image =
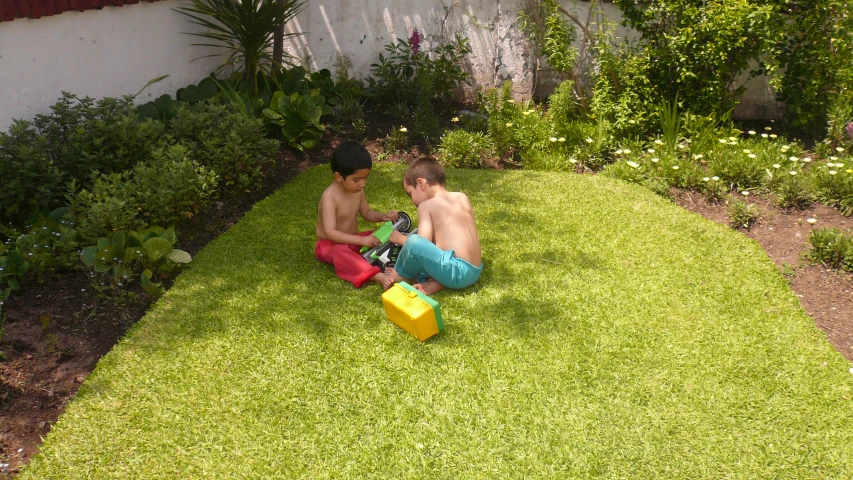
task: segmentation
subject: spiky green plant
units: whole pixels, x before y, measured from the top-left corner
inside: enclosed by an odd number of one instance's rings
[[[212,41],[214,43],[196,43],[192,45],[211,47],[218,51],[195,59],[219,56],[226,56],[225,60],[215,71],[216,76],[231,71],[247,81],[251,86],[253,92],[257,92],[257,73],[269,73],[273,70],[274,64],[271,52],[274,32],[277,26],[286,24],[304,8],[306,0],[190,0],[189,6],[178,7],[174,10],[190,18],[190,22],[207,30],[202,32],[186,32],[188,34]],[[287,54],[282,60],[288,64],[292,64],[293,56]],[[298,36],[302,33],[284,33],[284,38]]]

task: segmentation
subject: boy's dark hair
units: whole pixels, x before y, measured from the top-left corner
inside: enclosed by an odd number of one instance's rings
[[[358,170],[372,168],[372,160],[370,154],[361,143],[353,140],[346,140],[338,145],[333,152],[331,160],[331,168],[333,172],[338,173],[345,178]]]
[[[437,160],[427,157],[420,157],[411,163],[403,177],[404,185],[416,186],[417,178],[424,178],[429,185],[438,185],[445,186],[446,182],[446,178],[444,168]]]

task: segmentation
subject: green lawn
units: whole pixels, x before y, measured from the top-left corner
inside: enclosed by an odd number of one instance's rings
[[[385,319],[378,284],[355,290],[312,256],[317,200],[331,178],[328,166],[314,167],[253,209],[241,222],[205,248],[174,286],[100,363],[48,436],[41,451],[19,478],[46,478],[392,478],[502,479],[507,478],[849,478],[853,473],[853,383],[849,363],[829,345],[761,248],[747,237],[685,211],[639,187],[597,176],[513,171],[449,171],[449,188],[467,191],[475,207],[486,263],[481,281],[469,289],[436,293],[446,323],[445,332],[422,344]],[[401,165],[377,165],[368,181],[367,194],[373,208],[416,212],[400,186]]]

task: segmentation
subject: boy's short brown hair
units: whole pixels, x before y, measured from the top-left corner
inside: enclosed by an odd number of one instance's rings
[[[438,185],[445,186],[446,182],[445,172],[443,166],[435,159],[427,157],[420,157],[412,162],[404,175],[403,180],[404,185],[416,186],[417,178],[424,178],[429,185]]]

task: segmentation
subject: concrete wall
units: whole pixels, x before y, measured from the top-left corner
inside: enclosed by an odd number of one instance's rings
[[[0,130],[6,131],[13,119],[31,120],[37,114],[49,112],[49,107],[66,91],[82,96],[98,98],[108,96],[117,97],[135,94],[151,79],[168,74],[169,78],[147,88],[138,99],[144,102],[166,93],[174,96],[177,89],[199,81],[210,73],[222,60],[209,58],[191,62],[195,58],[210,52],[204,48],[191,46],[198,39],[180,32],[195,31],[194,26],[172,8],[183,4],[177,0],[154,2],[78,12],[72,11],[35,20],[26,18],[0,23]]]
[[[148,88],[138,99],[145,102],[164,93],[174,95],[177,89],[206,77],[219,63],[219,57],[190,61],[208,52],[190,44],[199,39],[180,33],[195,30],[185,17],[171,9],[183,4],[183,0],[169,0],[82,12],[69,12],[36,20],[22,19],[0,23],[0,130],[6,131],[13,118],[32,119],[37,113],[46,113],[63,90],[94,97],[133,95],[152,78],[166,74],[171,77]],[[530,98],[534,93],[533,62],[517,21],[523,0],[310,0],[302,13],[285,27],[288,32],[304,34],[287,40],[286,49],[302,64],[314,69],[327,68],[336,71],[339,57],[349,60],[353,77],[365,78],[385,45],[397,38],[408,38],[415,27],[424,35],[426,45],[459,33],[469,39],[472,50],[466,67],[470,73],[473,87],[492,87],[511,79],[517,99]],[[753,79],[737,114],[746,117],[778,115],[778,109],[765,79]],[[563,5],[582,19],[587,19],[589,3],[575,0],[560,0]],[[543,71],[537,82],[539,95],[545,95],[559,79]],[[605,19],[618,23],[618,10],[610,3],[602,5]],[[615,35],[623,37],[631,34],[619,27]]]

